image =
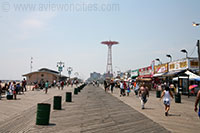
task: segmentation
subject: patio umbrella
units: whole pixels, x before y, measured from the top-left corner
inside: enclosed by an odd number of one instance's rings
[[[190,85],[189,87],[189,91],[190,90],[198,86],[199,85]]]

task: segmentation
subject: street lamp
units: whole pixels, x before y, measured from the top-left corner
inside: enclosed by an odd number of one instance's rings
[[[168,54],[166,55],[169,59],[170,57],[170,62],[172,62],[172,56]]]
[[[196,23],[194,22],[191,24],[195,27],[196,27],[200,25],[200,23]]]
[[[186,58],[188,58],[188,52],[184,49],[182,49],[181,52],[186,53]]]
[[[73,69],[72,67],[68,67],[67,70],[68,72],[69,78],[70,80],[71,71],[72,73]]]
[[[64,66],[64,62],[60,62],[62,61],[58,62],[57,61],[57,65],[60,76],[60,81],[61,79],[61,72],[62,72],[65,65]]]
[[[158,61],[161,65],[162,63],[158,57],[157,59],[154,60]]]

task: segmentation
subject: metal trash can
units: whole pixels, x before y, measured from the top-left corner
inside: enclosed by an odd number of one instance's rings
[[[50,112],[51,106],[50,104],[46,103],[38,103],[37,108],[36,123],[36,125],[49,125]]]
[[[76,87],[74,90],[74,95],[78,95],[78,89]]]
[[[156,98],[160,98],[161,96],[161,91],[158,91],[157,89],[156,94]]]
[[[181,95],[182,94],[179,93],[175,94],[175,103],[181,103]]]
[[[70,92],[66,92],[66,102],[72,102],[72,93]]]
[[[54,105],[53,103],[53,109],[56,110],[61,110],[62,106],[61,108],[62,104],[62,97],[60,96],[54,96],[54,102],[53,100]]]

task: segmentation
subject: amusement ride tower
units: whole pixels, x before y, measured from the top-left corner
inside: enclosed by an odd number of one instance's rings
[[[118,42],[114,41],[109,40],[111,41],[104,41],[100,43],[108,46],[108,53],[107,60],[106,73],[106,77],[113,77],[112,61],[112,46],[115,45],[120,44]]]

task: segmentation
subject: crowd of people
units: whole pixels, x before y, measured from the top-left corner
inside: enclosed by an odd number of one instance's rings
[[[22,79],[24,80],[20,83],[21,82],[14,82],[16,81],[6,83],[3,85],[2,86],[2,81],[0,81],[0,101],[2,97],[3,92],[4,93],[5,93],[7,97],[8,98],[6,99],[10,99],[8,97],[9,97],[13,96],[12,97],[11,99],[15,99],[15,100],[17,99],[17,95],[20,94],[25,94],[23,93],[27,91],[26,84],[27,86],[27,84],[25,79]]]
[[[125,79],[117,80],[112,79],[110,80],[104,80],[104,86],[105,92],[109,91],[110,90],[112,94],[115,87],[116,88],[120,89],[120,97],[123,96],[129,96],[129,94],[131,91],[132,90],[136,96],[138,96],[141,102],[141,109],[145,109],[145,104],[148,100],[149,95],[149,91],[151,88],[147,87],[149,86],[144,83],[146,82],[136,82],[136,80],[123,80]],[[160,99],[161,101],[163,98],[164,110],[165,110],[164,115],[167,116],[169,115],[170,106],[171,102],[171,99],[173,99],[176,92],[176,89],[174,85],[172,84],[168,85],[165,83],[161,84],[159,84],[156,86],[156,90],[162,91]],[[196,111],[196,113],[198,109],[197,105],[199,104],[200,100],[200,91],[199,91],[196,98],[194,111]],[[199,115],[200,118],[200,107],[198,113]]]
[[[21,82],[11,81],[7,83],[2,83],[2,81],[0,81],[0,101],[2,97],[2,94],[5,94],[6,98],[9,99],[17,99],[17,95],[24,94],[27,90],[27,82],[24,78]],[[78,80],[73,80],[61,81],[63,80],[58,81],[54,80],[52,83],[47,80],[42,80],[39,82],[33,82],[34,86],[32,87],[31,88],[32,91],[37,90],[44,90],[45,95],[46,94],[48,93],[48,89],[52,87],[56,87],[60,90],[63,90],[64,86],[69,86],[73,87],[73,85],[74,85],[78,86],[79,84]]]

